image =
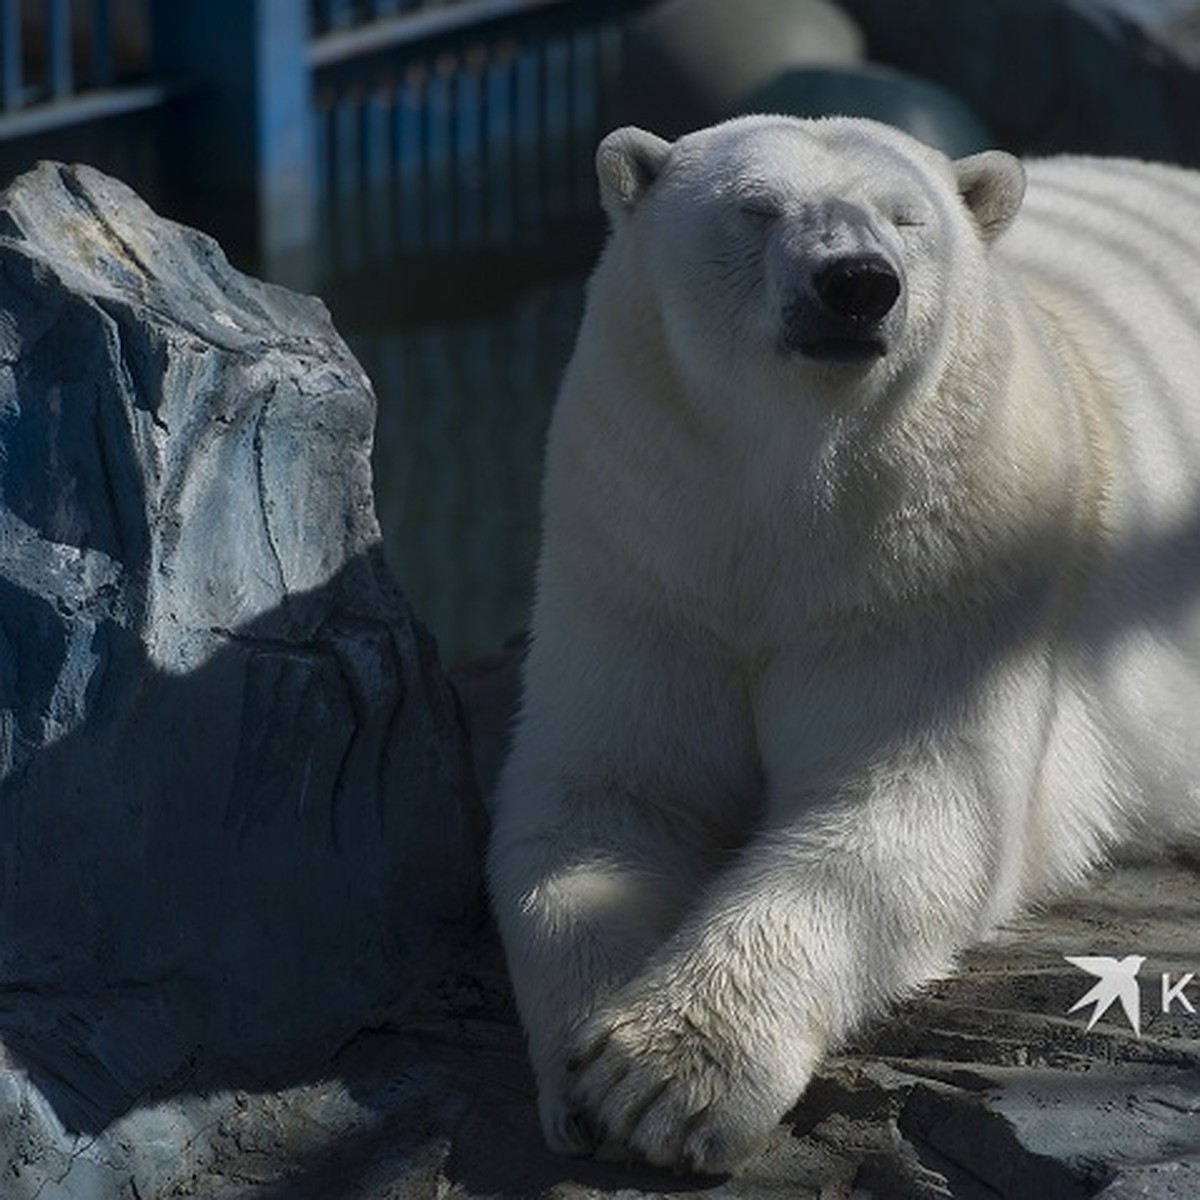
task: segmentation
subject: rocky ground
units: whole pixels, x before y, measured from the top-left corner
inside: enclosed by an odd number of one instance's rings
[[[1188,1019],[1152,1017],[1140,1041],[1111,1016],[1086,1035],[1081,1017],[1064,1015],[1089,979],[1063,961],[1060,950],[1137,949],[1157,971],[1195,965],[1196,877],[1180,865],[1119,871],[1082,896],[1009,930],[1003,943],[970,954],[959,977],[935,987],[866,1034],[852,1050],[831,1060],[761,1153],[738,1177],[713,1181],[555,1158],[542,1150],[536,1125],[534,1093],[495,940],[486,931],[462,950],[455,970],[437,983],[421,1016],[361,1035],[331,1064],[332,1072],[376,1117],[360,1138],[342,1139],[286,1179],[263,1189],[237,1177],[238,1159],[225,1164],[229,1197],[264,1196],[385,1200],[413,1197],[551,1197],[561,1200],[607,1197],[792,1197],[796,1200],[906,1200],[911,1197],[1068,1199],[1103,1193],[1107,1200],[1137,1196],[1194,1197],[1200,1190],[1200,1157],[1200,1046],[1189,1036]]]
[[[323,1078],[281,1092],[210,1097],[216,1123],[205,1132],[206,1162],[189,1175],[176,1174],[169,1194],[229,1200],[478,1200],[548,1197],[560,1200],[710,1197],[725,1200],[905,1200],[919,1198],[1065,1200],[1100,1195],[1106,1200],[1200,1196],[1200,1014],[1160,1012],[1160,975],[1200,971],[1200,877],[1191,863],[1179,862],[1123,866],[966,956],[960,971],[864,1032],[855,1045],[830,1060],[760,1154],[738,1177],[711,1180],[553,1157],[541,1147],[530,1076],[497,942],[487,923],[448,949],[447,964],[416,1007],[405,1015],[383,1015],[330,1060]],[[1136,1038],[1116,1006],[1088,1033],[1084,1014],[1066,1012],[1094,981],[1062,958],[1064,954],[1142,954],[1142,1036]],[[494,772],[516,686],[512,661],[502,660],[459,677],[485,779]]]
[[[329,1058],[277,1078],[226,1069],[218,1076],[187,1065],[98,1134],[63,1128],[67,1084],[88,1075],[79,1063],[67,1063],[54,1108],[16,1063],[0,1061],[0,1197],[9,1200],[435,1200],[651,1200],[702,1196],[720,1200],[999,1200],[1188,1198],[1200,1195],[1200,1014],[1160,1011],[1160,973],[1200,972],[1200,877],[1192,863],[1125,865],[966,955],[959,972],[890,1014],[827,1064],[757,1157],[736,1177],[714,1180],[552,1157],[540,1144],[533,1087],[496,937],[483,914],[474,930],[446,937],[443,958],[414,1005],[379,1013]],[[494,777],[516,692],[515,663],[510,656],[458,676],[484,782]],[[1095,981],[1063,959],[1064,954],[1141,955],[1142,1036],[1136,1038],[1116,1005],[1087,1033],[1084,1014],[1067,1011]],[[137,1044],[116,1056],[99,1029],[86,1044],[107,1062],[137,1073]],[[1200,983],[1187,996],[1200,1004]]]

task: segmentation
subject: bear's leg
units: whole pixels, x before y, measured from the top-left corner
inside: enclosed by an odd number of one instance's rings
[[[694,856],[663,825],[657,828],[640,804],[616,790],[564,780],[541,784],[523,769],[520,748],[505,773],[502,793],[511,798],[499,807],[489,858],[490,890],[538,1084],[540,1117],[548,1146],[560,1154],[590,1153],[594,1139],[566,1098],[568,1046],[594,1008],[630,980],[676,927],[689,897],[701,886],[701,870]]]
[[[488,866],[490,891],[539,1089],[539,1106],[547,1143],[561,1153],[585,1153],[593,1143],[566,1100],[568,1053],[576,1035],[592,1012],[645,966],[735,847],[745,841],[762,804],[761,764],[744,693],[727,684],[710,657],[692,647],[665,645],[614,617],[588,591],[556,596],[562,585],[550,565],[543,570],[535,630],[525,665],[523,707],[514,743],[497,788]]]
[[[801,1094],[821,1056],[863,1019],[948,966],[955,951],[977,934],[996,882],[999,822],[990,815],[970,763],[955,773],[952,755],[927,750],[924,761],[875,762],[868,778],[845,782],[794,817],[798,807],[776,802],[759,833],[711,884],[704,898],[639,974],[602,1005],[575,1041],[570,1099],[587,1114],[598,1136],[654,1163],[720,1173],[731,1168],[751,1152]]]

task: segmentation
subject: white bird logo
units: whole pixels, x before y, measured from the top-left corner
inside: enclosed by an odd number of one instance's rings
[[[1140,1037],[1140,997],[1137,974],[1146,959],[1140,955],[1128,955],[1121,959],[1104,956],[1064,956],[1067,961],[1100,980],[1067,1011],[1073,1013],[1092,1002],[1095,1006],[1087,1025],[1088,1032],[1115,1001],[1118,1000],[1136,1036]]]

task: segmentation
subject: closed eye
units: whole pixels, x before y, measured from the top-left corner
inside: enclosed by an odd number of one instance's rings
[[[739,203],[740,211],[745,215],[757,221],[771,221],[780,217],[783,212],[783,205],[777,198],[767,195],[749,195],[741,198]]]
[[[898,228],[916,228],[924,226],[926,222],[921,214],[907,209],[900,209],[893,212],[892,217],[892,224]]]

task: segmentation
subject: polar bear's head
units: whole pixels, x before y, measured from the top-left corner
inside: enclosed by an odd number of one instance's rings
[[[637,274],[641,292],[650,296],[674,359],[700,380],[723,376],[761,385],[755,364],[768,364],[774,382],[816,377],[824,389],[892,378],[913,362],[927,362],[946,342],[946,332],[985,287],[987,247],[1012,221],[1024,193],[1024,174],[1017,159],[996,150],[953,162],[914,139],[873,121],[839,118],[813,121],[762,116],[739,118],[670,142],[633,127],[615,131],[600,144],[597,159],[602,201],[614,229],[613,243],[628,250],[620,269]]]

